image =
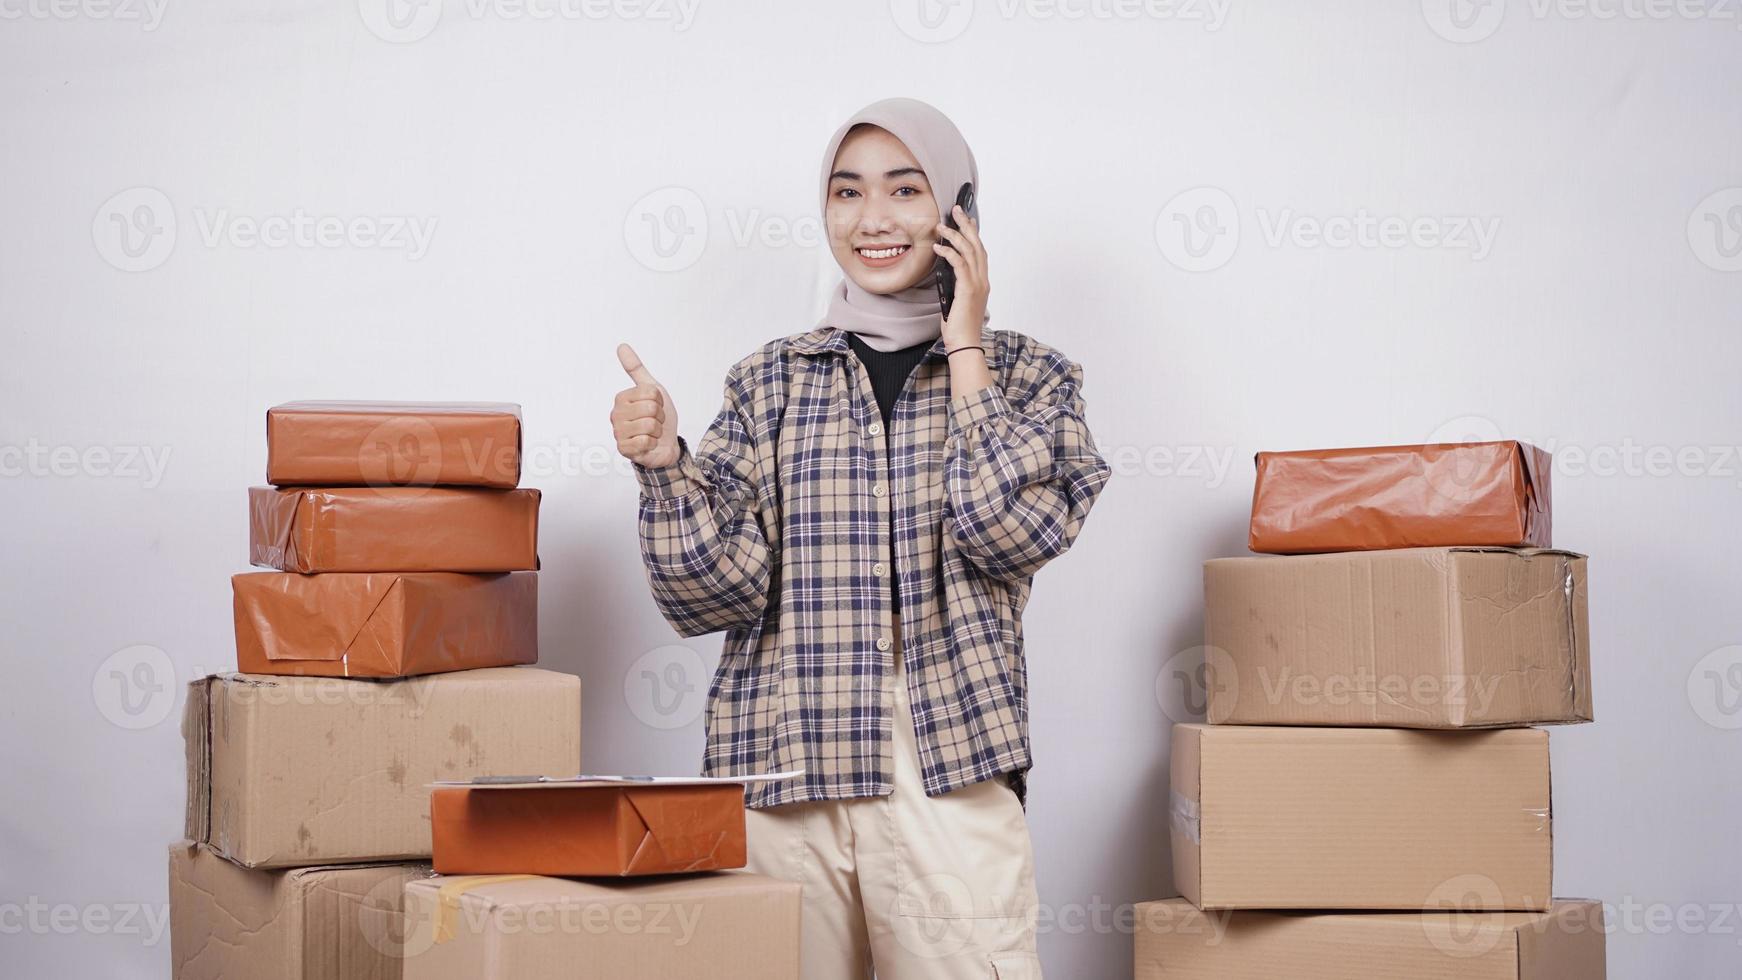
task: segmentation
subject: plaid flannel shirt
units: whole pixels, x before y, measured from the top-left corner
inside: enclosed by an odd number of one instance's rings
[[[994,381],[979,392],[952,399],[944,342],[934,343],[900,395],[886,436],[868,374],[838,328],[825,327],[770,343],[735,365],[727,376],[723,405],[696,449],[680,438],[679,461],[659,469],[638,466],[640,544],[652,591],[662,613],[682,636],[728,633],[707,697],[704,775],[746,775],[805,768],[803,777],[747,785],[748,806],[889,794],[892,787],[892,707],[884,681],[893,673],[891,575],[900,585],[904,661],[926,792],[932,796],[1006,772],[1024,804],[1030,752],[1022,615],[1035,571],[1070,547],[1110,473],[1085,424],[1081,368],[1058,352],[1017,332],[986,330],[982,341]]]

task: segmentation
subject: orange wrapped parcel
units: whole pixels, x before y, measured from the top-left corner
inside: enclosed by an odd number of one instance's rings
[[[1256,480],[1249,532],[1249,549],[1260,553],[1294,554],[1424,547],[1486,546],[1551,548],[1550,453],[1518,441],[1492,442],[1257,453]]]
[[[559,876],[632,876],[742,868],[747,860],[743,783],[711,780],[631,781],[585,777],[573,780],[435,785],[431,798],[433,866],[441,874],[529,874]]]
[[[377,487],[305,489],[250,488],[250,563],[294,572],[505,572],[537,569],[537,532],[540,492],[535,489],[498,490],[475,488]]]
[[[376,678],[399,677],[481,668],[531,664],[537,661],[537,572],[493,574],[431,573],[334,573],[315,575],[275,572],[245,573],[232,577],[238,669],[245,673]]]
[[[267,482],[276,485],[330,486],[449,485],[513,488],[520,482],[522,429],[519,406],[511,403],[458,402],[296,401],[273,407],[267,413]]]

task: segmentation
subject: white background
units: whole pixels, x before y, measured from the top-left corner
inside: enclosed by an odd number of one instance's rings
[[[506,399],[525,406],[529,484],[543,488],[543,663],[585,677],[584,754],[595,770],[691,772],[700,757],[699,700],[655,699],[643,672],[704,688],[718,638],[679,642],[652,606],[635,550],[635,483],[606,453],[617,341],[631,340],[675,397],[692,440],[717,408],[726,367],[762,342],[809,327],[833,263],[784,233],[815,236],[817,154],[847,112],[889,94],[925,97],[956,119],[979,158],[994,321],[1058,346],[1085,367],[1089,422],[1117,471],[1073,552],[1039,574],[1027,621],[1035,752],[1030,815],[1039,857],[1049,977],[1129,976],[1128,903],[1172,894],[1165,819],[1171,656],[1200,642],[1200,561],[1243,552],[1253,451],[1506,434],[1556,449],[1556,543],[1589,554],[1597,723],[1553,732],[1557,892],[1612,902],[1612,977],[1732,977],[1742,956],[1742,708],[1741,550],[1742,336],[1742,14],[1730,7],[1499,5],[1246,2],[1215,6],[935,5],[927,22],[914,5],[702,1],[683,22],[674,8],[536,19],[504,0],[411,9],[403,27],[357,2],[183,2],[112,9],[99,0],[0,0],[0,330],[0,631],[5,651],[0,828],[0,972],[13,976],[166,977],[168,945],[118,927],[128,907],[160,908],[182,804],[180,685],[233,662],[228,575],[245,569],[245,488],[264,477],[263,409],[295,397]],[[337,235],[265,247],[247,236],[296,215],[351,223]],[[1362,219],[1404,221],[1405,239],[1333,246],[1314,236]],[[435,231],[422,251],[368,234],[401,218]],[[142,450],[168,462],[159,475],[122,457]]]

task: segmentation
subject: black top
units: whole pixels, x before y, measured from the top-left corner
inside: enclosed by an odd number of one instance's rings
[[[912,372],[936,341],[930,340],[899,350],[883,352],[870,347],[856,334],[849,332],[847,338],[850,346],[865,366],[872,384],[886,430],[890,424],[895,403]]]
[[[936,341],[930,340],[899,350],[882,352],[870,347],[856,334],[847,332],[847,341],[867,370],[884,424],[885,440],[889,430],[896,401],[916,367]],[[891,573],[891,600],[895,613],[900,611],[900,591],[895,576]],[[892,540],[894,511],[891,507]]]

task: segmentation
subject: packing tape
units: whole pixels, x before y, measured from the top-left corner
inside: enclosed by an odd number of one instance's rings
[[[477,888],[500,883],[534,879],[541,876],[527,874],[454,877],[446,881],[439,887],[437,896],[438,916],[434,932],[434,941],[437,945],[453,939],[461,899],[464,894]]]
[[[1173,827],[1195,844],[1201,843],[1200,828],[1200,810],[1198,801],[1189,799],[1176,791],[1170,790],[1170,814]]]

